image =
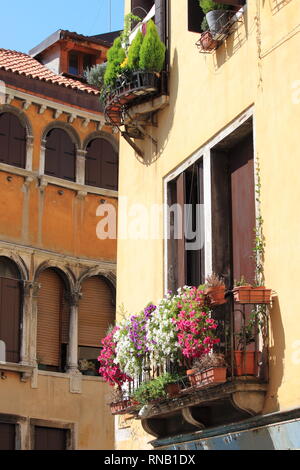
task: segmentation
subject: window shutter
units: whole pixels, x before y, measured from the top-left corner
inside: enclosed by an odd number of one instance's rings
[[[167,0],[155,0],[155,21],[160,38],[165,44],[166,42],[166,35],[167,31],[166,18]]]
[[[188,0],[188,31],[195,32],[201,32],[201,26],[204,16],[205,16],[199,4],[199,0]]]
[[[25,168],[26,158],[26,129],[22,125],[19,120],[16,116],[10,113],[4,113],[0,115],[0,162],[1,162],[19,167]]]
[[[59,134],[57,133],[57,129],[54,129],[48,133],[46,140],[45,164],[45,174],[53,176],[59,177],[59,153],[60,143]]]
[[[61,171],[60,173],[60,177],[71,181],[75,181],[76,163],[76,155],[75,146],[71,139],[65,131],[61,131],[60,136],[61,153],[60,156],[61,161],[60,162]]]
[[[183,287],[186,283],[186,262],[185,239],[184,225],[185,213],[184,207],[185,203],[185,193],[186,189],[185,178],[185,173],[183,173],[178,176],[176,183],[177,202],[180,206],[182,211],[182,227],[177,229],[181,237],[177,241],[177,287]],[[180,218],[177,219],[180,220]]]
[[[0,278],[0,339],[5,342],[6,348],[6,362],[18,363],[20,360],[20,321],[21,299],[21,290],[20,281],[6,278]]]
[[[10,116],[8,113],[4,113],[0,115],[0,162],[5,163],[9,163],[9,138],[10,122],[9,118]]]
[[[15,450],[15,424],[0,423],[0,450]]]
[[[114,190],[118,190],[118,155],[111,144],[104,139],[94,139],[89,145],[87,149],[86,164],[86,179],[85,184],[102,188]]]
[[[115,320],[115,307],[113,303],[113,298],[111,290],[106,281],[99,277],[93,276],[82,283],[82,297],[79,303],[79,346],[99,347],[101,339],[105,337],[107,329]]]
[[[63,282],[58,274],[52,269],[47,269],[40,274],[39,282],[41,285],[38,298],[37,338],[37,354],[38,362],[44,365],[56,367],[60,367],[61,363],[61,343],[68,343],[69,318],[69,314],[65,304],[64,295],[64,287]]]
[[[14,115],[10,115],[10,127],[9,150],[9,156],[10,164],[21,168],[25,168],[26,156],[26,130],[21,124],[18,118]]]
[[[67,434],[67,429],[59,429],[53,428],[41,427],[35,426],[35,433],[34,442],[35,440],[34,450],[66,450]]]
[[[96,139],[89,143],[87,150],[86,161],[85,180],[85,184],[92,186],[101,187],[101,166],[100,162],[102,153],[102,139]]]
[[[103,139],[102,146],[102,187],[108,189],[114,190],[118,190],[118,158],[117,154],[111,144]]]
[[[46,140],[45,165],[45,174],[72,181],[75,181],[76,165],[76,155],[75,146],[68,134],[62,129],[53,129],[48,134]]]

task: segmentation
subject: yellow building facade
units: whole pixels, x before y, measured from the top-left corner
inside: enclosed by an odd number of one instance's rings
[[[269,311],[269,379],[260,416],[297,409],[300,403],[300,326],[297,320],[298,298],[291,294],[290,279],[296,279],[299,272],[299,239],[300,217],[296,202],[300,197],[299,181],[298,142],[300,111],[300,85],[298,51],[300,43],[300,3],[296,0],[248,0],[236,14],[237,20],[233,29],[217,48],[209,53],[201,53],[195,43],[199,40],[200,33],[188,31],[189,3],[184,0],[167,1],[167,25],[168,69],[169,89],[162,108],[155,114],[156,124],[145,128],[157,145],[149,138],[134,141],[144,153],[142,158],[122,138],[120,145],[120,181],[119,192],[122,216],[127,213],[127,234],[120,218],[119,223],[117,278],[117,305],[123,304],[127,312],[134,313],[146,306],[149,301],[157,302],[169,288],[168,244],[166,240],[166,222],[163,210],[155,220],[157,225],[156,237],[150,230],[145,234],[146,215],[143,211],[143,227],[129,233],[130,223],[142,212],[132,206],[139,203],[150,213],[153,206],[167,204],[167,184],[195,162],[202,161],[205,232],[204,239],[205,252],[203,269],[206,277],[215,267],[214,243],[212,237],[216,216],[213,200],[211,172],[214,152],[226,149],[231,138],[242,138],[247,126],[251,127],[254,163],[253,177],[257,184],[258,166],[261,185],[260,200],[255,202],[256,218],[260,210],[263,220],[263,231],[266,243],[264,261],[265,284],[273,290],[272,306]],[[155,438],[144,431],[138,420],[116,421],[116,442],[119,449],[151,448],[149,442]],[[126,0],[126,12],[132,11],[131,1]],[[140,113],[142,104],[132,110]],[[154,225],[148,217],[148,228]]]

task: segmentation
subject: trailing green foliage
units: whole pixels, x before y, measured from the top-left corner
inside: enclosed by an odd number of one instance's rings
[[[120,36],[121,38],[121,42],[126,52],[128,51],[129,43],[129,38],[132,28],[132,23],[141,21],[141,18],[131,13],[129,13],[125,16],[124,21],[124,29]]]
[[[86,79],[89,84],[98,88],[102,88],[104,84],[104,75],[106,70],[107,64],[108,63],[101,63],[103,64],[98,64],[94,66],[89,69],[85,70],[84,75]]]
[[[199,2],[200,6],[205,14],[206,14],[211,11],[216,10],[221,10],[219,9],[226,10],[227,10],[231,8],[230,5],[228,5],[216,3],[212,0],[199,0]]]
[[[141,31],[139,31],[134,39],[131,44],[128,51],[128,68],[131,70],[138,70],[139,66],[140,54],[141,47],[144,39],[144,37]]]
[[[137,390],[133,393],[133,398],[141,404],[144,405],[152,401],[165,398],[167,397],[167,393],[164,387],[168,384],[175,383],[179,381],[180,379],[179,375],[175,374],[165,373],[157,378],[147,382],[143,382]]]
[[[151,20],[147,24],[147,31],[140,49],[140,56],[139,65],[140,69],[144,71],[159,72],[163,69],[166,48],[164,43],[160,40],[155,23]]]
[[[108,53],[108,57],[107,66],[104,76],[104,84],[107,86],[112,85],[116,82],[117,77],[121,70],[120,66],[125,59],[126,56],[125,51],[122,47],[121,37],[119,37],[114,40],[113,46],[109,49]]]

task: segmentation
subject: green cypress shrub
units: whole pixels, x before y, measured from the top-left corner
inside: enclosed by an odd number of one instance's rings
[[[117,77],[120,72],[120,65],[124,60],[126,56],[124,49],[122,47],[121,38],[119,37],[114,40],[113,46],[109,50],[107,56],[108,58],[106,70],[104,76],[104,84],[107,86],[114,84]]]
[[[205,14],[206,14],[211,11],[220,9],[227,10],[231,8],[230,5],[216,3],[212,0],[199,0],[200,7],[201,7],[204,13]]]
[[[138,70],[139,68],[139,63],[140,51],[144,38],[144,37],[141,31],[139,31],[133,40],[129,48],[128,53],[128,68],[131,70]]]
[[[160,72],[163,68],[165,58],[165,54],[166,48],[164,43],[160,40],[155,23],[151,20],[147,24],[147,31],[140,49],[140,56],[139,65],[140,69],[145,71]]]

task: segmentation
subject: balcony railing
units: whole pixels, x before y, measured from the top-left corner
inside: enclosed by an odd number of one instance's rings
[[[161,436],[165,435],[166,430],[173,426],[175,434],[228,423],[245,419],[250,416],[258,414],[262,411],[268,382],[268,322],[268,306],[270,302],[270,295],[254,301],[248,296],[237,299],[235,291],[226,292],[227,303],[214,306],[212,316],[218,323],[216,334],[220,339],[220,343],[214,347],[213,356],[225,358],[223,364],[214,364],[186,371],[182,364],[177,364],[167,361],[159,366],[152,364],[148,356],[144,357],[143,368],[140,377],[134,381],[129,383],[123,398],[123,406],[113,414],[131,414],[140,419],[147,432],[156,436]],[[176,385],[170,393],[166,391],[161,396],[142,405],[135,401],[130,400],[134,393],[143,383],[147,383],[163,376],[166,372],[179,374]]]

